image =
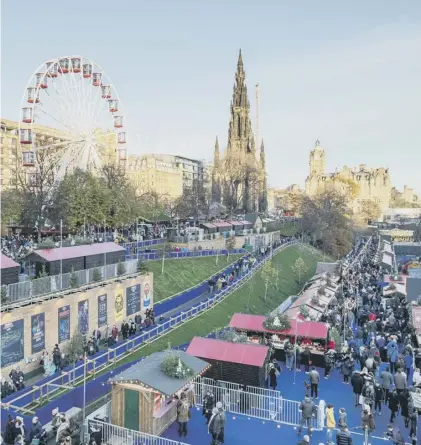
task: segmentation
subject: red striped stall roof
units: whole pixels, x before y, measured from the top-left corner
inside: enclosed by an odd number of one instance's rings
[[[5,269],[19,267],[20,269],[20,265],[10,258],[2,253],[1,254],[1,270]]]
[[[186,352],[190,355],[206,360],[207,359],[260,367],[264,365],[269,349],[268,347],[260,345],[236,343],[213,339],[198,337],[194,337],[191,342]]]
[[[33,252],[47,261],[56,261],[80,257],[89,256],[100,254],[106,254],[121,251],[125,251],[125,248],[113,242],[108,242],[104,243],[89,244],[69,247],[36,250]]]
[[[206,228],[211,229],[215,229],[216,227],[216,225],[209,223],[202,223],[200,224]]]
[[[216,227],[225,228],[223,227],[230,228],[232,227],[232,224],[225,222],[215,222],[213,223]]]
[[[328,328],[325,323],[307,321],[303,321],[296,323],[295,320],[290,320],[291,324],[291,329],[284,331],[271,331],[264,328],[263,324],[266,317],[265,316],[236,313],[233,316],[230,322],[229,327],[234,329],[238,329],[246,331],[268,333],[274,333],[289,336],[297,336],[305,338],[324,339],[327,337],[328,332]]]

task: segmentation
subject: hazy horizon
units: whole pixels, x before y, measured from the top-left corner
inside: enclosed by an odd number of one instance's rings
[[[253,128],[255,121],[255,84],[260,84],[260,138],[264,138],[269,186],[284,187],[293,183],[303,186],[308,170],[308,155],[317,138],[325,150],[327,172],[346,165],[390,168],[392,185],[402,190],[404,184],[414,188],[421,195],[421,137],[419,129],[421,114],[421,3],[413,0],[401,4],[390,0],[339,4],[331,0],[320,3],[305,1],[300,3],[241,0],[198,2],[191,0],[149,2],[141,0],[118,3],[105,0],[99,4],[79,1],[63,4],[47,0],[41,3],[5,0],[2,4],[2,84],[1,117],[18,121],[21,98],[31,74],[47,59],[77,54],[91,59],[99,64],[113,81],[123,103],[131,153],[165,153],[212,161],[215,136],[218,135],[221,149],[226,148],[230,105],[239,47],[242,51],[250,102]]]

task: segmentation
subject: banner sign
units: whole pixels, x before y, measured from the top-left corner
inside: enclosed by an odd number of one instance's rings
[[[31,341],[31,346],[32,354],[43,351],[45,348],[45,313],[40,313],[31,317],[31,332],[32,336]]]
[[[20,361],[24,359],[24,320],[22,319],[2,325],[1,326],[1,364],[2,368]]]
[[[142,301],[143,305],[143,310],[150,309],[152,305],[152,291],[149,280],[143,283],[143,297]]]
[[[70,307],[71,306],[67,305],[58,309],[58,343],[61,343],[65,341],[70,340]]]
[[[87,334],[89,331],[89,302],[88,300],[84,300],[79,302],[78,303],[78,322],[79,332],[82,334]]]
[[[141,311],[141,299],[140,284],[139,284],[126,288],[126,315],[129,316],[134,314]]]
[[[98,327],[106,326],[107,322],[107,294],[103,294],[105,295],[99,295],[98,298]]]

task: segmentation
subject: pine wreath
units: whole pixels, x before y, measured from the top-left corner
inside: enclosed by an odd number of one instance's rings
[[[171,350],[165,357],[161,363],[161,370],[168,376],[172,378],[181,379],[187,379],[195,375],[194,371],[185,364],[177,353]]]
[[[277,331],[282,331],[289,330],[291,327],[290,321],[287,315],[282,314],[278,314],[276,315],[269,315],[265,320],[263,324],[264,328],[268,330]]]
[[[221,331],[218,335],[218,338],[222,340],[231,342],[236,343],[247,343],[248,339],[247,334],[246,334],[242,332],[237,332],[234,330],[223,330],[225,331]]]

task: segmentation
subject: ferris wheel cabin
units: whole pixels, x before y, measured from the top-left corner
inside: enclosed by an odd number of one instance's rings
[[[22,163],[24,167],[33,167],[35,164],[35,152],[32,150],[24,150],[26,151],[22,151]]]
[[[91,78],[92,76],[92,65],[90,64],[83,64],[83,78]]]
[[[32,123],[33,121],[33,112],[32,108],[28,107],[26,107],[22,109],[22,122],[27,123]]]
[[[112,97],[111,92],[111,86],[107,85],[103,85],[101,86],[102,94],[102,98],[108,99]]]
[[[120,163],[122,161],[126,161],[127,159],[127,149],[123,148],[122,148],[120,149],[119,150],[119,159]]]
[[[64,59],[60,59],[59,64],[59,68],[60,66],[59,72],[61,72],[63,74],[69,73],[70,67],[70,63],[69,59],[65,58]]]
[[[123,116],[114,116],[114,128],[122,128],[123,126]]]
[[[33,143],[33,134],[31,129],[21,129],[20,132],[20,143],[25,145],[29,145]]]
[[[112,99],[110,100],[108,100],[109,106],[109,111],[113,113],[118,111],[118,100]]]
[[[93,82],[92,82],[94,86],[101,86],[102,80],[102,73],[93,73]]]
[[[32,87],[31,87],[27,89],[27,102],[30,103],[39,103],[39,94],[36,88]]]
[[[47,78],[45,75],[45,73],[37,73],[36,76],[36,88],[46,89],[48,86],[47,82]]]
[[[126,138],[126,134],[125,132],[122,132],[118,133],[118,135],[117,140],[119,144],[125,144],[127,142]]]
[[[54,62],[48,62],[46,63],[47,71],[47,76],[53,78],[59,77],[58,76],[58,65]]]
[[[81,59],[79,58],[72,58],[71,61],[71,69],[73,73],[80,73],[81,71]]]

